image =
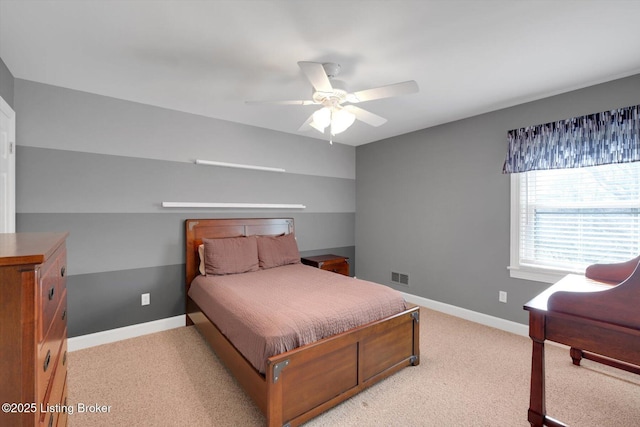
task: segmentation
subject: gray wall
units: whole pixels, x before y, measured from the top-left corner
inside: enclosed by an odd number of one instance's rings
[[[548,285],[509,278],[509,177],[501,174],[507,130],[640,103],[640,75],[584,89],[358,147],[325,144],[320,141],[22,80],[14,78],[0,59],[0,94],[17,112],[17,231],[69,231],[69,336],[75,336],[172,316],[184,313],[184,219],[206,217],[294,217],[301,254],[310,255],[331,252],[351,257],[359,277],[379,282],[416,295],[526,324],[522,304]],[[195,201],[303,203],[307,210],[268,211],[176,210],[160,208],[161,201]],[[286,174],[196,166],[192,162],[198,158],[287,168]],[[410,274],[410,287],[396,286],[390,282],[391,270]],[[151,306],[141,307],[139,294],[151,291]],[[508,291],[509,304],[498,303],[498,290]]]
[[[68,271],[69,337],[184,314],[184,220],[188,218],[223,217],[294,217],[298,244],[303,255],[331,252],[355,258],[355,148],[281,133],[23,80],[15,79],[14,101],[17,118],[16,193],[16,231],[68,231]],[[163,201],[278,203],[298,203],[306,205],[306,209],[281,211],[169,209],[160,207]],[[287,174],[194,165],[195,158],[286,168]],[[151,292],[151,305],[141,307],[140,294]]]
[[[12,74],[2,59],[0,57],[0,96],[8,103],[11,108],[14,108],[13,104],[14,92],[14,78]]]
[[[357,147],[356,154],[356,259],[359,277],[386,284],[411,294],[517,322],[527,323],[527,316],[521,307],[549,284],[509,278],[510,178],[500,172],[507,149],[506,132],[511,129],[633,105],[640,104],[640,74],[631,77],[603,84]],[[410,285],[406,287],[391,284],[391,271],[408,273]],[[499,290],[508,291],[508,304],[498,303]]]

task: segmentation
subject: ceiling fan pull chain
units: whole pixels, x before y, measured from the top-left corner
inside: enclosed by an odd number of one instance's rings
[[[331,146],[333,143],[332,139],[333,135],[332,122],[333,124],[333,110],[331,110],[331,121],[329,125],[329,131],[330,138],[329,140]]]

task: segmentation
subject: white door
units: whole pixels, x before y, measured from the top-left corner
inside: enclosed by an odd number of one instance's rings
[[[0,233],[11,233],[15,232],[15,113],[11,107],[0,97]]]

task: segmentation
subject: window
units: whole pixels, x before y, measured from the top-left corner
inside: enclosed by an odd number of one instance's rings
[[[605,263],[626,261],[640,255],[640,162],[636,162],[580,168],[533,171],[511,175],[511,276],[515,277],[552,283],[569,273],[584,273],[585,266],[599,262]]]

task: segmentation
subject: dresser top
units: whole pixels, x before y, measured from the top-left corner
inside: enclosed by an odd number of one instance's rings
[[[31,264],[42,264],[65,240],[69,233],[0,233],[0,266],[5,266]]]

